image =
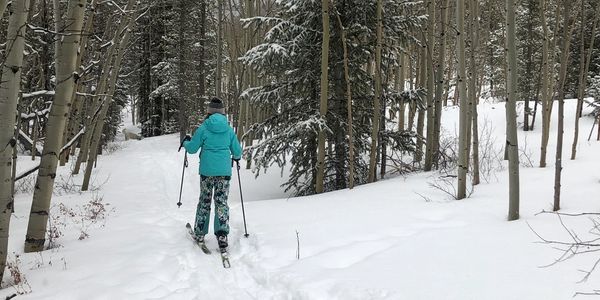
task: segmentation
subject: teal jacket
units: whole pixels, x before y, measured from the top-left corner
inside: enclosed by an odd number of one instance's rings
[[[231,176],[232,159],[240,159],[242,154],[242,149],[237,137],[232,128],[228,124],[226,116],[219,114],[213,114],[203,122],[201,126],[196,130],[191,140],[183,143],[184,147],[188,153],[193,154],[200,150],[200,159],[199,174],[206,176]]]

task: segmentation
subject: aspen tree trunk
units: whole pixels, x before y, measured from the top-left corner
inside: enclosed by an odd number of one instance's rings
[[[459,134],[459,151],[458,174],[458,183],[456,199],[458,200],[466,198],[466,187],[469,158],[468,147],[468,139],[467,135],[469,131],[467,130],[470,123],[468,116],[468,99],[466,89],[466,73],[465,42],[465,33],[464,18],[465,0],[457,0],[457,13],[456,17],[457,27],[457,52],[456,54],[458,59],[457,74],[458,75],[457,79],[460,101]]]
[[[550,78],[544,79],[548,81],[547,92],[546,90],[547,98],[546,104],[543,108],[542,115],[543,113],[542,134],[541,152],[540,161],[540,167],[546,167],[547,149],[549,138],[549,133],[552,110],[553,105],[554,91],[554,63],[556,55],[557,42],[558,38],[558,31],[560,23],[560,4],[557,3],[555,13],[555,25],[553,33],[553,40],[548,61],[549,67],[548,65],[549,72],[544,74]],[[542,14],[543,24],[547,28],[545,14]]]
[[[39,131],[39,116],[35,115],[33,122],[34,121],[32,136],[32,141],[31,156],[31,160],[34,161],[37,154],[37,147]]]
[[[412,62],[414,61],[413,57],[409,56],[409,82],[410,90],[414,90],[415,84],[418,84],[418,64],[419,66],[418,60],[420,59],[420,55],[416,56],[417,63],[415,64]],[[407,130],[412,131],[413,129],[416,110],[416,104],[412,100],[408,105],[409,112],[408,113],[408,119]],[[416,50],[413,52],[417,52]]]
[[[255,123],[257,118],[258,112],[256,107],[252,107],[248,102],[246,106],[248,110],[246,114],[246,123],[248,127]],[[257,72],[253,71],[250,74],[250,81],[253,86],[259,86],[259,81],[257,77]],[[254,134],[251,133],[246,135],[246,146],[252,147],[254,140]],[[261,15],[261,9],[260,1],[255,1],[256,6],[252,13],[259,16]],[[252,153],[249,153],[246,158],[246,169],[251,169],[252,157]],[[254,34],[254,39],[252,39],[252,44],[256,44],[260,43],[260,39],[259,34]],[[256,31],[257,32],[261,29],[257,27]]]
[[[216,73],[215,84],[216,96],[220,99],[222,96],[222,82],[221,84],[222,76],[222,47],[223,49],[222,40],[222,0],[217,0],[217,30],[217,60]]]
[[[205,64],[205,60],[206,36],[206,0],[201,0],[199,5],[200,9],[200,19],[201,23],[200,30],[200,42],[199,65],[198,70],[199,76],[198,80],[199,86],[199,92],[201,99],[204,99],[206,93]],[[201,113],[205,113],[204,101],[200,101],[200,109]]]
[[[597,27],[600,17],[600,5],[597,4],[595,12],[595,16],[593,24],[592,31],[589,48],[588,47],[587,58],[584,54],[584,38],[583,29],[586,27],[582,25],[581,42],[581,65],[584,66],[580,71],[579,94],[576,112],[574,135],[574,139],[572,145],[571,160],[575,160],[576,156],[577,147],[579,131],[579,120],[581,117],[582,108],[583,104],[583,100],[586,88],[587,80],[587,76],[589,69],[592,53],[594,49],[595,36]],[[585,13],[582,12],[582,24],[585,24]]]
[[[467,93],[464,95],[467,99],[467,114],[466,118],[467,122],[467,133],[466,135],[467,139],[466,143],[467,163],[467,174],[469,171],[471,155],[472,131],[472,113],[474,104],[472,100],[470,83],[472,75],[473,74],[469,64],[465,58],[465,66],[467,69],[467,76],[465,78],[467,89]],[[465,34],[467,34],[466,38],[472,38],[472,24],[469,20]],[[469,17],[473,16],[472,15],[471,0],[465,0],[465,3],[469,3]],[[472,45],[472,41],[469,41],[469,44]]]
[[[455,66],[454,59],[455,55],[455,51],[450,51],[450,52],[447,59],[447,63],[446,78],[449,78],[446,81],[442,98],[443,102],[443,106],[448,106],[448,102],[450,93],[451,83],[452,83],[450,79],[453,75],[454,73],[453,66]],[[455,83],[456,87],[454,93],[456,97],[456,95],[458,88],[457,84]],[[456,101],[456,98],[454,98],[453,101]],[[450,20],[450,18],[447,19]]]
[[[523,131],[530,131],[529,118],[531,110],[530,107],[530,102],[532,94],[531,86],[528,81],[525,94],[523,116]],[[526,48],[525,52],[527,62],[526,63],[526,76],[528,76],[528,80],[532,80],[533,76],[533,50],[532,43],[528,42]],[[527,10],[527,30],[528,34],[527,38],[532,40],[533,36],[533,14],[532,10],[533,6],[533,0],[527,0],[528,7]]]
[[[25,26],[29,9],[29,0],[13,0],[9,12],[9,23],[6,36],[6,57],[2,67],[2,79],[0,83],[0,209],[0,279],[3,276],[6,264],[10,222],[14,204],[14,198],[12,192],[12,185],[15,181],[12,177],[14,163],[13,159],[16,143],[14,136],[15,117],[17,113],[18,96],[20,91],[21,75],[23,60],[23,53],[25,42]]]
[[[186,68],[185,61],[185,52],[186,48],[185,39],[185,32],[187,16],[188,13],[186,5],[186,0],[179,0],[179,17],[178,40],[178,65],[179,69],[178,80],[179,104],[179,118],[180,136],[180,140],[183,140],[188,130],[187,103],[187,95],[185,82],[184,80]]]
[[[329,50],[329,41],[330,37],[329,26],[329,0],[322,0],[322,26],[323,32],[322,37],[321,76],[320,89],[321,87],[320,104],[320,116],[322,120],[326,119],[328,101],[328,72]],[[320,128],[318,135],[318,150],[316,184],[316,193],[322,193],[324,190],[325,156],[325,143],[326,138],[324,130]]]
[[[553,211],[560,210],[561,175],[562,169],[562,152],[564,133],[564,84],[565,84],[569,58],[570,54],[571,36],[575,21],[570,21],[569,15],[572,13],[570,0],[567,0],[563,2],[564,6],[563,16],[565,25],[563,29],[563,35],[560,73],[559,74],[559,82],[557,87],[558,91],[558,105],[559,103],[558,114],[557,143],[556,152],[555,172],[554,195],[554,200]],[[576,19],[577,12],[575,13],[574,20]]]
[[[434,102],[434,90],[435,86],[434,79],[434,70],[433,59],[435,42],[434,38],[435,20],[435,0],[427,0],[427,10],[429,15],[427,33],[427,69],[428,73],[427,82],[427,127],[425,160],[424,167],[424,171],[431,171],[433,163],[434,151],[435,151],[434,146],[435,119],[436,119],[435,113],[436,111],[435,107],[437,106]]]
[[[389,80],[393,73],[392,69],[388,60],[386,68],[387,71],[385,75],[385,80],[382,73],[382,90],[380,96],[381,111],[380,118],[380,122],[382,131],[385,131],[386,125],[386,121],[387,103],[382,95],[383,95],[384,86],[385,87],[389,86]],[[384,138],[383,134],[379,134],[378,140],[379,144],[378,148],[379,148],[378,156],[377,160],[380,167],[379,171],[381,179],[385,178],[385,175],[387,171],[387,149],[388,143]]]
[[[600,114],[597,118],[598,128],[597,137],[597,141],[600,141]]]
[[[425,110],[420,108],[415,107],[417,114],[417,129],[416,127],[417,135],[417,142],[415,155],[414,160],[419,163],[422,161],[423,157],[424,134],[425,116]],[[417,86],[426,87],[428,79],[428,56],[426,47],[422,47],[421,52],[421,62],[420,66],[419,79],[420,84]],[[422,38],[425,39],[425,37]]]
[[[136,107],[138,103],[137,104],[136,96],[133,96],[131,100],[131,111],[132,123],[131,125],[135,126],[136,124]]]
[[[241,98],[239,102],[239,108],[237,130],[237,136],[240,142],[244,142],[242,138],[245,133],[245,126],[248,126],[245,121],[246,121],[246,110],[248,100]],[[246,51],[251,48],[251,44],[250,28],[246,28],[244,32],[244,39]],[[242,87],[250,87],[250,80],[249,69],[245,69],[242,78]],[[249,0],[245,0],[244,2],[246,10],[246,18],[252,17],[252,8],[251,4]]]
[[[231,108],[228,113],[232,120],[232,124],[237,125],[239,118],[239,96],[241,93],[242,86],[241,84],[243,71],[238,61],[240,55],[240,46],[239,44],[241,40],[239,33],[241,32],[239,22],[232,22],[235,20],[234,11],[234,7],[232,0],[228,0],[230,20],[232,20],[230,25],[231,29],[231,33],[229,36],[229,45],[234,45],[234,47],[229,46],[230,52],[230,57],[235,58],[230,60],[231,70],[231,74],[229,78],[230,84],[235,90],[232,101],[229,104]]]
[[[135,19],[131,14],[131,12],[135,7],[136,0],[129,0],[125,10],[126,11],[130,12],[130,15],[124,16],[121,22],[128,25],[126,25],[124,34],[120,41],[117,41],[116,52],[116,56],[113,63],[112,58],[107,63],[112,63],[112,66],[110,76],[106,90],[107,90],[106,95],[102,95],[103,101],[103,105],[98,115],[98,118],[94,125],[89,128],[92,133],[88,157],[81,190],[86,192],[88,189],[92,171],[97,158],[98,151],[100,150],[100,144],[102,133],[104,126],[107,112],[113,99],[113,95],[116,88],[116,81],[118,77],[121,64],[125,51],[130,39],[131,33],[135,24]]]
[[[0,0],[0,18],[1,20],[7,7],[8,1],[9,0]]]
[[[71,112],[71,118],[67,120],[67,136],[66,140],[69,140],[74,137],[81,123],[81,115],[83,115],[82,107],[83,103],[82,99],[77,94],[81,87],[81,82],[84,80],[78,80],[75,84],[71,98],[72,103]],[[96,13],[96,0],[92,0],[90,3],[89,15],[86,21],[84,29],[84,33],[81,38],[80,45],[77,57],[76,66],[75,70],[77,71],[80,69],[83,59],[87,52],[87,43],[93,30],[93,26]],[[63,155],[61,155],[60,162],[60,166],[64,166],[67,158],[71,151],[65,151]],[[71,149],[75,149],[77,145],[73,145]]]
[[[397,76],[397,80],[398,84],[396,88],[398,92],[404,91],[405,87],[406,64],[405,59],[406,55],[404,53],[400,53],[400,64]],[[405,130],[405,109],[406,105],[402,98],[399,103],[398,131],[401,132]]]
[[[382,41],[383,38],[382,11],[383,0],[378,0],[377,3],[376,13],[377,23],[377,39],[375,69],[375,91],[373,123],[371,138],[370,159],[368,181],[370,183],[376,181],[377,147],[379,134],[380,120],[380,111],[381,91],[382,87],[381,80],[381,63]]]
[[[105,94],[111,66],[110,62],[113,61],[113,58],[117,43],[115,41],[117,33],[122,32],[125,28],[124,22],[118,26],[112,39],[112,41],[106,53],[105,62],[103,65],[98,85],[96,92],[92,99],[90,106],[90,116],[98,111],[102,105],[101,97],[99,95]],[[84,162],[88,160],[90,149],[90,145],[93,133],[93,127],[94,127],[92,118],[88,116],[83,124],[86,129],[80,143],[80,150],[72,174],[79,174],[81,165]]]
[[[63,37],[56,55],[56,73],[57,83],[55,95],[46,126],[46,138],[35,187],[25,243],[25,252],[33,252],[43,250],[48,219],[48,215],[56,172],[65,124],[72,93],[75,85],[75,79],[73,75],[76,66],[77,52],[80,43],[83,20],[86,4],[86,0],[72,0],[68,2],[66,27],[64,32],[68,34]]]
[[[14,199],[15,191],[15,182],[17,174],[17,158],[18,151],[17,147],[13,147],[12,156],[12,166],[11,189],[11,194],[12,198],[10,199]],[[18,139],[19,133],[21,126],[21,118],[20,113],[21,112],[17,111],[17,120],[14,132],[14,136],[13,137],[16,142]],[[11,210],[14,214],[14,205],[12,205]],[[5,248],[0,248],[0,251],[1,251],[7,252],[3,250],[1,250]],[[1,241],[0,245],[2,245]],[[2,226],[1,223],[0,226]],[[1,269],[4,270],[4,268]]]
[[[550,92],[548,87],[550,78],[549,72],[550,70],[548,52],[549,42],[548,29],[546,17],[546,11],[547,9],[546,0],[540,0],[540,13],[543,32],[542,55],[542,74],[541,72],[542,85],[541,89],[542,97],[541,101],[542,103],[542,137],[540,161],[540,167],[545,167],[546,165],[545,159],[546,153],[547,137],[544,144],[545,132],[547,131],[547,127],[549,123],[549,115],[547,111],[551,101],[550,96],[551,98]]]
[[[433,159],[437,169],[440,136],[441,132],[441,119],[443,102],[444,102],[442,98],[445,84],[444,75],[444,66],[446,59],[446,29],[449,16],[449,10],[447,8],[450,4],[450,0],[446,0],[442,5],[440,10],[440,14],[442,18],[440,29],[440,48],[438,52],[438,59],[436,67],[435,106],[435,114],[433,140]]]
[[[471,0],[470,27],[471,44],[470,63],[471,76],[469,79],[469,89],[468,91],[470,100],[472,107],[471,115],[472,119],[472,147],[473,165],[472,174],[473,172],[472,184],[477,186],[480,182],[479,163],[479,147],[478,124],[478,94],[477,81],[478,77],[476,55],[478,50],[479,36],[479,22],[478,18],[479,14],[479,0]]]
[[[348,140],[349,150],[349,189],[353,189],[354,185],[354,173],[355,168],[354,163],[354,141],[352,107],[352,98],[351,83],[349,75],[349,61],[347,48],[346,31],[341,21],[339,14],[336,14],[341,33],[342,44],[343,48],[344,75],[346,83],[347,109],[347,117],[348,127],[347,131],[349,142]]]
[[[519,187],[519,164],[518,149],[516,104],[517,78],[517,67],[515,9],[515,0],[506,0],[506,8],[507,38],[506,36],[508,65],[507,92],[506,114],[507,130],[507,137],[506,146],[508,150],[509,166],[509,204],[508,221],[519,219],[519,198],[520,194]]]
[[[60,5],[61,0],[53,0],[53,9],[55,32],[60,33],[63,29],[63,23],[61,19],[62,15],[62,11]],[[58,55],[60,48],[59,50],[60,42],[60,38],[56,37],[55,39],[56,39],[54,43],[55,49],[55,55]]]

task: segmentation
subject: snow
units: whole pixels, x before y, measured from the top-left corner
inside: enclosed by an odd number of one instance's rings
[[[241,172],[249,237],[245,239],[237,180],[233,181],[230,195],[231,215],[230,250],[232,269],[223,269],[218,254],[205,255],[190,242],[184,227],[185,223],[193,221],[199,189],[199,177],[196,173],[198,158],[191,155],[184,183],[182,207],[177,209],[183,154],[175,152],[179,144],[177,135],[116,142],[122,149],[101,157],[95,172],[95,191],[83,193],[65,193],[54,197],[52,201],[76,208],[99,196],[111,210],[102,226],[89,226],[87,239],[80,240],[77,225],[65,230],[58,242],[61,247],[39,253],[20,255],[21,269],[33,290],[17,299],[486,299],[568,299],[576,292],[597,290],[598,274],[593,274],[587,283],[577,283],[583,276],[579,269],[590,269],[597,258],[592,254],[575,258],[546,268],[562,253],[540,242],[529,226],[544,237],[568,241],[568,236],[554,215],[536,213],[552,208],[556,123],[554,119],[549,148],[547,169],[521,167],[521,220],[507,223],[508,199],[507,171],[498,172],[492,181],[476,187],[470,198],[456,202],[428,185],[440,176],[435,172],[412,174],[346,190],[308,197],[290,198],[278,186],[284,182],[277,169],[256,177],[244,168]],[[600,143],[586,139],[593,120],[588,117],[582,117],[577,160],[569,160],[576,101],[568,100],[566,104],[566,120],[562,200],[562,212],[597,212],[600,187]],[[18,194],[11,229],[10,252],[22,253],[31,194]],[[498,150],[502,150],[505,112],[503,104],[481,104],[479,118],[495,127],[490,133]],[[541,126],[537,123],[534,132],[519,132],[521,149],[537,166]],[[589,218],[564,218],[566,225],[584,235],[592,226]],[[446,108],[443,123],[446,131],[455,132],[459,109]],[[206,242],[212,250],[218,246],[211,235]],[[14,293],[13,287],[0,291],[0,297]],[[59,174],[68,175],[69,167],[60,169]],[[82,177],[74,176],[73,181],[79,185]]]
[[[46,95],[51,96],[55,95],[55,91],[41,90],[39,91],[28,93],[24,93],[22,94],[22,98],[36,97],[39,96]]]

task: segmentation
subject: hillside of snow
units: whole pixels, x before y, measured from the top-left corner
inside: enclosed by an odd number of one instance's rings
[[[59,232],[54,248],[40,253],[22,254],[31,196],[25,185],[17,196],[11,231],[9,260],[14,264],[17,254],[19,271],[28,282],[0,291],[0,298],[25,290],[16,299],[398,299],[569,299],[577,292],[588,292],[599,288],[600,273],[593,273],[587,282],[578,283],[598,259],[598,254],[581,255],[548,267],[563,253],[541,242],[532,229],[547,239],[569,241],[570,236],[556,215],[538,213],[552,208],[556,133],[556,117],[553,122],[548,153],[548,168],[538,169],[541,124],[540,114],[534,130],[530,132],[519,131],[519,145],[522,154],[521,183],[521,220],[507,223],[508,199],[508,180],[505,161],[495,165],[492,158],[485,182],[476,187],[468,199],[457,201],[430,184],[440,184],[441,174],[436,172],[409,174],[346,190],[308,197],[290,198],[279,186],[284,182],[279,170],[272,170],[257,177],[243,168],[241,176],[249,236],[245,239],[237,178],[232,181],[230,197],[231,216],[230,250],[232,269],[223,269],[218,254],[205,255],[191,242],[184,228],[185,223],[193,221],[199,192],[198,157],[190,155],[190,167],[186,169],[181,209],[177,207],[184,152],[178,153],[178,135],[115,142],[110,152],[100,157],[93,181],[94,191],[81,193],[71,186],[81,184],[81,175],[69,177],[69,166],[60,168],[57,182],[64,187],[53,199],[54,226]],[[568,100],[565,111],[565,142],[563,156],[562,213],[598,212],[600,188],[600,142],[586,140],[594,120],[582,116],[577,160],[569,160],[573,134],[575,101]],[[490,146],[488,156],[502,154],[505,128],[504,104],[481,104],[479,116],[482,140]],[[562,217],[565,226],[584,237],[594,225],[591,218],[584,217]],[[449,107],[444,111],[443,128],[451,138],[457,130],[458,108]],[[102,211],[99,220],[85,220],[91,199]],[[18,167],[22,171],[34,164],[29,157],[20,157]],[[214,236],[208,236],[208,246],[214,250],[217,246]],[[5,274],[4,282],[12,281],[10,274]]]

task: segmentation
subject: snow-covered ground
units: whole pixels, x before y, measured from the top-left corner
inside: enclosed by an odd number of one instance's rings
[[[597,290],[600,274],[594,274],[587,283],[577,283],[584,275],[578,270],[591,268],[598,255],[579,256],[547,268],[561,253],[538,239],[529,226],[545,237],[568,241],[569,236],[555,215],[536,213],[552,209],[556,121],[551,136],[547,168],[521,167],[521,220],[507,223],[508,197],[507,171],[500,171],[488,182],[476,187],[471,197],[460,201],[450,200],[444,193],[428,186],[440,176],[433,172],[394,178],[348,190],[301,198],[289,198],[279,186],[283,181],[277,169],[255,179],[249,171],[241,170],[249,238],[244,237],[238,182],[232,184],[230,197],[232,231],[230,235],[231,269],[223,269],[217,254],[207,256],[191,243],[183,225],[193,220],[199,188],[196,156],[191,157],[186,174],[181,208],[177,208],[183,153],[177,153],[178,135],[117,142],[123,148],[101,157],[95,175],[95,191],[83,193],[65,192],[54,198],[54,203],[63,203],[77,212],[92,199],[102,199],[109,213],[106,219],[84,229],[89,236],[81,241],[76,218],[62,216],[62,223],[76,222],[73,229],[64,229],[57,248],[40,253],[20,255],[20,269],[33,291],[16,299],[569,299],[575,292]],[[592,121],[589,117],[582,118],[577,161],[569,161],[575,105],[575,101],[567,101],[562,199],[563,212],[598,212],[600,188],[600,143],[586,140]],[[488,124],[485,140],[495,140],[496,150],[501,150],[504,142],[504,104],[481,104],[479,122]],[[22,253],[31,195],[18,194],[11,229],[10,253]],[[540,115],[534,132],[519,132],[523,158],[529,157],[537,167],[541,131]],[[565,224],[583,235],[593,226],[589,218],[564,218]],[[449,132],[455,132],[458,109],[449,107],[444,114],[444,127]],[[61,170],[64,182],[81,183],[80,175],[69,180],[67,167]],[[15,288],[0,290],[0,296],[12,294]],[[208,247],[217,248],[215,239],[210,237]]]

